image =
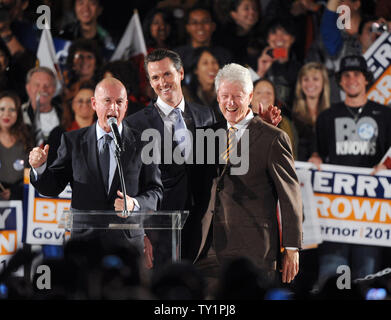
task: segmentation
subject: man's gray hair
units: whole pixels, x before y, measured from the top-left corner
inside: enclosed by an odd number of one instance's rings
[[[26,83],[29,83],[33,74],[39,72],[45,73],[49,75],[52,78],[54,87],[56,87],[56,76],[52,70],[50,68],[42,66],[38,66],[29,70],[26,77]]]
[[[216,92],[218,92],[220,85],[223,81],[236,82],[240,84],[245,92],[248,94],[252,93],[253,89],[253,84],[252,80],[251,75],[248,69],[240,65],[235,63],[225,65],[222,69],[219,70],[217,75],[215,79],[215,86]]]

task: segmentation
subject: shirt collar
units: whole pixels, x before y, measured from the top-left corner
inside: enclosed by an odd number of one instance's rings
[[[114,139],[113,135],[111,131],[108,133],[103,130],[100,126],[97,120],[96,125],[96,129],[97,141],[98,141],[106,134],[108,134]],[[122,121],[118,127],[119,134],[122,135],[122,128],[123,130]]]
[[[156,102],[156,103],[159,108],[164,114],[166,116],[168,116],[175,108],[174,108],[166,103],[159,97],[158,98]],[[182,112],[184,112],[185,106],[185,102],[183,96],[180,102],[176,108],[179,108]]]
[[[234,125],[234,126],[237,130],[241,130],[246,128],[247,127],[249,123],[254,117],[253,111],[252,111],[250,107],[249,110],[247,113],[247,114],[244,119],[241,120],[241,121]],[[227,120],[227,129],[229,129],[232,127],[231,125]]]

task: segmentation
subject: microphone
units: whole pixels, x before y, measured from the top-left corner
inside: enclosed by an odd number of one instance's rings
[[[114,141],[116,146],[116,150],[121,153],[123,150],[123,146],[121,137],[119,133],[117,122],[117,119],[114,117],[110,117],[107,121],[107,123],[109,126],[114,137]]]

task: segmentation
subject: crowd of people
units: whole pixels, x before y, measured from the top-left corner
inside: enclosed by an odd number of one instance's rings
[[[154,128],[164,135],[163,123],[174,127],[178,116],[189,130],[206,127],[217,128],[215,124],[228,120],[228,130],[233,124],[246,126],[254,120],[248,115],[234,119],[228,110],[221,90],[238,93],[244,107],[284,132],[283,137],[270,128],[270,134],[278,136],[280,149],[269,149],[276,162],[289,169],[293,160],[313,162],[318,168],[323,163],[390,170],[379,162],[391,146],[391,112],[387,107],[368,100],[366,94],[373,78],[362,55],[383,32],[391,29],[391,8],[389,1],[333,0],[324,1],[308,0],[242,0],[150,1],[139,9],[148,56],[143,62],[139,57],[110,61],[124,30],[118,30],[106,22],[110,4],[102,0],[47,1],[5,0],[0,7],[0,200],[23,200],[24,169],[33,166],[38,187],[48,181],[39,181],[41,165],[59,169],[67,160],[64,144],[76,145],[96,121],[104,130],[106,115],[113,115],[100,104],[99,87],[103,93],[121,91],[121,99],[127,99],[127,106],[119,109],[119,126],[124,119],[123,130],[138,139],[137,131]],[[173,164],[156,167],[136,165],[140,172],[136,177],[133,170],[127,178],[140,186],[129,185],[132,207],[144,210],[145,194],[154,202],[146,208],[165,210],[189,210],[190,214],[183,231],[183,264],[164,265],[170,241],[162,242],[158,231],[147,233],[147,244],[153,247],[156,271],[147,286],[143,281],[137,251],[131,258],[114,248],[91,242],[90,260],[82,254],[81,243],[70,241],[61,260],[48,261],[61,275],[52,296],[45,296],[33,289],[22,294],[22,283],[9,283],[9,297],[68,298],[191,299],[266,298],[273,293],[259,278],[259,263],[243,258],[218,268],[218,276],[214,274],[213,292],[203,275],[210,276],[210,258],[226,254],[216,249],[217,233],[213,242],[207,231],[203,244],[214,242],[214,248],[200,248],[205,213],[211,208],[210,198],[221,180],[234,202],[219,200],[227,221],[235,221],[233,210],[251,211],[264,205],[253,201],[249,193],[268,192],[267,188],[260,190],[251,185],[253,181],[246,176],[239,182],[228,177],[217,180],[220,170]],[[338,265],[351,265],[354,278],[361,278],[385,268],[391,261],[390,249],[381,247],[324,242],[318,248],[301,250],[299,274],[294,274],[278,291],[280,298],[326,298],[330,295],[341,297],[332,284]],[[54,37],[72,41],[62,71],[62,89],[58,90],[57,76],[50,68],[38,66],[37,53],[40,31],[36,26],[34,12],[40,4],[49,5],[53,13],[51,31]],[[357,123],[366,116],[375,129],[370,139],[372,143],[362,154],[334,150],[339,141],[357,141]],[[296,193],[294,185],[282,181],[295,181],[295,175],[268,168],[268,175],[278,177],[267,183],[274,185],[270,198],[277,192],[281,203],[286,195],[289,203]],[[97,201],[99,196],[80,185],[78,199],[71,202],[74,208],[87,209],[86,198],[100,202],[95,209],[105,209],[119,197],[112,189],[107,203]],[[250,71],[253,91],[248,91],[247,79],[228,77],[226,81],[215,81],[225,65],[238,64]],[[302,248],[299,239],[282,245],[286,249],[282,263],[295,269],[293,253]],[[350,8],[350,27],[341,29],[337,24],[340,4]],[[367,284],[350,291],[346,298],[365,299]],[[29,155],[35,146],[41,148],[44,161],[29,161]],[[68,170],[60,183],[73,182],[72,174]],[[99,286],[99,292],[92,296],[88,286]],[[84,128],[80,136],[63,134]],[[170,110],[179,107],[182,115],[172,116]],[[218,228],[215,217],[206,231]],[[372,28],[374,22],[385,26],[383,31]],[[295,218],[301,209],[291,205]],[[275,212],[275,203],[263,209]],[[299,220],[282,216],[295,225]],[[20,252],[27,260],[32,259],[25,251]],[[241,245],[252,251],[251,246],[244,241]],[[77,155],[72,154],[75,162],[81,162]],[[259,173],[250,173],[260,181]],[[200,275],[198,268],[209,271]],[[245,187],[235,190],[237,183]],[[69,280],[80,271],[77,279]],[[300,235],[301,230],[289,231]],[[240,81],[241,87],[232,86]],[[263,163],[259,154],[259,166]]]

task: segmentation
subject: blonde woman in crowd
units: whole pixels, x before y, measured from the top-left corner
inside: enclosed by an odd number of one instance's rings
[[[298,133],[298,155],[297,160],[302,161],[307,161],[310,157],[314,150],[315,136],[315,124],[319,113],[330,107],[330,88],[328,74],[326,69],[321,63],[315,62],[311,62],[306,64],[300,69],[296,85],[293,109],[293,121]]]

